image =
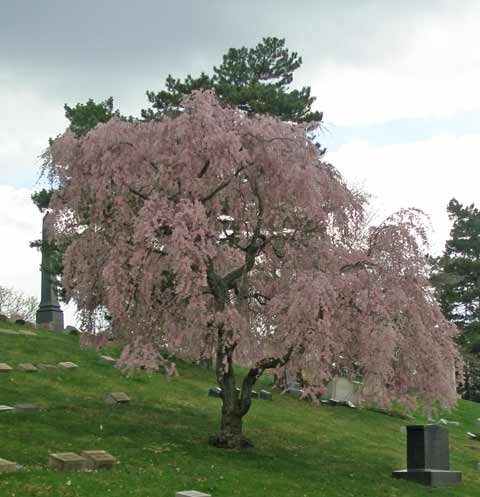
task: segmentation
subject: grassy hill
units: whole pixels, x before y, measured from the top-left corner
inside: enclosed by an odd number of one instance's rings
[[[112,367],[98,364],[96,351],[79,349],[77,337],[38,330],[33,337],[0,334],[0,361],[15,366],[20,362],[47,363],[73,361],[81,367],[75,371],[48,370],[37,373],[12,372],[0,374],[0,404],[35,403],[43,407],[41,412],[0,413],[0,458],[16,461],[24,470],[11,475],[0,475],[0,497],[174,497],[175,491],[193,489],[209,493],[214,497],[388,497],[446,496],[480,497],[480,443],[465,438],[466,431],[480,431],[475,421],[480,415],[480,404],[461,401],[457,409],[447,416],[449,420],[460,421],[460,426],[449,426],[451,468],[463,471],[464,486],[453,489],[432,489],[412,483],[392,480],[390,471],[405,468],[405,434],[399,431],[404,421],[368,411],[326,406],[317,406],[274,394],[273,402],[256,400],[245,420],[245,429],[256,448],[245,451],[224,451],[207,446],[207,437],[218,429],[220,400],[207,397],[207,389],[214,384],[214,374],[180,361],[177,365],[181,377],[169,379],[162,374],[137,373],[130,379]],[[87,449],[105,449],[121,461],[114,472],[63,473],[50,470],[47,465],[49,452],[81,451]],[[103,403],[106,393],[123,390],[133,399],[130,405],[112,407]],[[419,416],[414,423],[423,423],[427,420]],[[20,328],[0,323],[0,328]],[[267,377],[262,386],[269,386]]]

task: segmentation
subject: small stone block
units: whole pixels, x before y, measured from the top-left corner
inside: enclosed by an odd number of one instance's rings
[[[73,369],[77,369],[79,366],[72,362],[62,362],[58,363],[58,366],[63,369],[69,369],[67,370]]]
[[[15,408],[10,406],[4,405],[0,405],[0,413],[5,412],[14,412],[15,410]]]
[[[16,411],[24,412],[28,411],[29,412],[36,412],[40,410],[40,408],[38,405],[32,404],[16,404],[14,407]]]
[[[22,363],[17,365],[17,370],[25,372],[37,372],[39,371],[37,367],[30,363]]]
[[[265,390],[261,390],[259,394],[259,398],[263,400],[272,400],[272,393]]]
[[[102,364],[108,365],[115,366],[117,362],[117,360],[109,356],[103,355],[102,355],[98,358],[98,362]]]
[[[193,490],[189,490],[191,491],[186,491],[176,492],[176,496],[174,497],[211,497],[210,494],[207,494]]]
[[[130,398],[126,393],[122,392],[113,392],[109,394],[108,394],[105,400],[107,404],[125,404],[130,402]]]
[[[113,468],[117,461],[115,457],[103,450],[88,450],[80,452],[81,456],[82,456],[88,459],[88,467],[95,470],[102,469],[113,469]]]
[[[7,364],[5,363],[0,363],[0,372],[8,372],[13,370],[13,368]]]
[[[12,473],[16,472],[16,463],[3,459],[0,458],[0,474],[5,473]]]
[[[216,388],[210,388],[208,394],[208,396],[212,397],[216,397],[220,398],[222,395],[222,390],[218,387],[214,387]]]
[[[254,399],[258,399],[258,392],[257,392],[254,390],[252,390],[251,394],[251,398]]]
[[[88,459],[77,454],[72,452],[68,452],[66,453],[53,453],[49,454],[49,468],[56,469],[62,471],[80,471],[88,469]]]

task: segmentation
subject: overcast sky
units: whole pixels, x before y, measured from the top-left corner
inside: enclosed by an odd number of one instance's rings
[[[431,216],[433,231],[431,236],[432,252],[440,253],[451,228],[446,213],[447,203],[453,196],[463,203],[480,205],[480,50],[480,0],[295,0],[242,0],[135,0],[0,0],[0,286],[11,286],[40,297],[39,254],[28,247],[28,241],[40,237],[41,216],[28,198],[37,187],[39,156],[49,140],[67,127],[62,105],[114,97],[115,105],[122,113],[137,115],[147,106],[145,90],[161,90],[168,73],[178,77],[210,72],[230,47],[253,47],[265,36],[285,37],[287,47],[303,57],[303,66],[296,72],[292,87],[311,86],[316,109],[323,111],[326,128],[323,140],[328,149],[327,157],[350,182],[373,194],[373,203],[380,217],[403,207],[419,207]],[[72,310],[67,311],[66,324],[73,323]]]

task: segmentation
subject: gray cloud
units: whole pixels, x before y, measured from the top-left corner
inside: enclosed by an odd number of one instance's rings
[[[99,99],[112,95],[125,104],[122,110],[137,113],[140,106],[146,106],[145,89],[161,89],[168,73],[178,76],[197,74],[202,70],[210,71],[229,47],[254,46],[264,36],[286,37],[288,47],[302,55],[305,64],[299,74],[299,83],[309,84],[309,75],[329,63],[376,64],[400,54],[409,35],[427,20],[438,19],[451,13],[452,3],[447,0],[414,1],[346,0],[340,2],[315,0],[270,0],[237,2],[222,0],[180,0],[172,1],[138,0],[83,0],[79,2],[63,0],[17,0],[0,5],[0,66],[11,70],[16,78],[29,83],[43,93],[55,96],[59,101],[73,103],[90,97]],[[469,5],[469,0],[461,3],[463,9]]]

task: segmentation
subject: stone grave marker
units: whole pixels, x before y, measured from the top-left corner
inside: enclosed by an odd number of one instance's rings
[[[70,370],[73,369],[77,369],[79,366],[72,362],[68,362],[62,362],[58,363],[58,367],[59,367],[62,369]]]
[[[272,393],[265,390],[261,390],[259,393],[259,398],[263,400],[272,400]]]
[[[446,428],[438,425],[431,424],[429,425],[407,425],[407,469],[395,471],[391,474],[394,478],[403,479],[420,483],[428,486],[437,487],[447,487],[461,485],[462,473],[459,471],[451,471],[449,464],[448,432]]]
[[[358,392],[360,383],[356,382],[352,382],[346,378],[338,376],[335,376],[327,385],[327,391],[322,395],[322,399],[337,401],[331,405],[336,405],[350,401],[354,404],[358,404],[359,398]]]
[[[117,362],[117,360],[109,356],[103,355],[102,355],[98,358],[98,362],[101,364],[115,366]]]
[[[0,405],[0,413],[9,412],[14,412],[15,410],[15,408],[11,406],[4,405]]]
[[[87,464],[88,468],[96,470],[101,469],[113,469],[117,461],[115,457],[103,450],[87,450],[85,451],[81,451],[80,455],[88,459],[88,463]]]
[[[291,386],[289,386],[285,391],[285,393],[297,399],[300,399],[303,394],[303,389]]]
[[[0,363],[0,372],[8,372],[13,370],[13,368],[7,364],[5,363]]]
[[[24,319],[20,318],[19,318],[15,320],[15,324],[24,325],[26,324],[26,321]]]
[[[57,369],[59,368],[55,365],[51,364],[44,364],[42,363],[37,365],[38,369],[42,370],[46,370]]]
[[[29,403],[25,404],[16,404],[14,407],[16,411],[25,412],[35,412],[40,411],[40,407],[38,405],[32,404],[27,404]]]
[[[222,394],[222,390],[219,387],[209,388],[208,396],[212,397],[216,397],[221,398]]]
[[[113,392],[109,394],[108,394],[105,400],[106,403],[114,405],[115,404],[125,404],[129,403],[131,399],[130,398],[126,393],[122,392]]]
[[[211,497],[210,494],[207,494],[193,490],[188,490],[190,491],[186,491],[176,492],[176,496],[174,497]]]
[[[18,371],[29,372],[37,372],[39,371],[37,367],[36,367],[31,363],[22,363],[17,365],[17,369]]]
[[[8,317],[6,315],[2,314],[0,314],[0,322],[8,322]]]
[[[252,390],[251,394],[251,398],[254,399],[258,399],[258,392],[254,390]]]
[[[88,465],[88,459],[77,454],[72,452],[68,452],[64,453],[53,453],[49,454],[49,468],[56,469],[62,471],[81,471],[87,469]]]
[[[16,463],[3,459],[0,458],[0,474],[5,473],[12,473],[16,472]]]

